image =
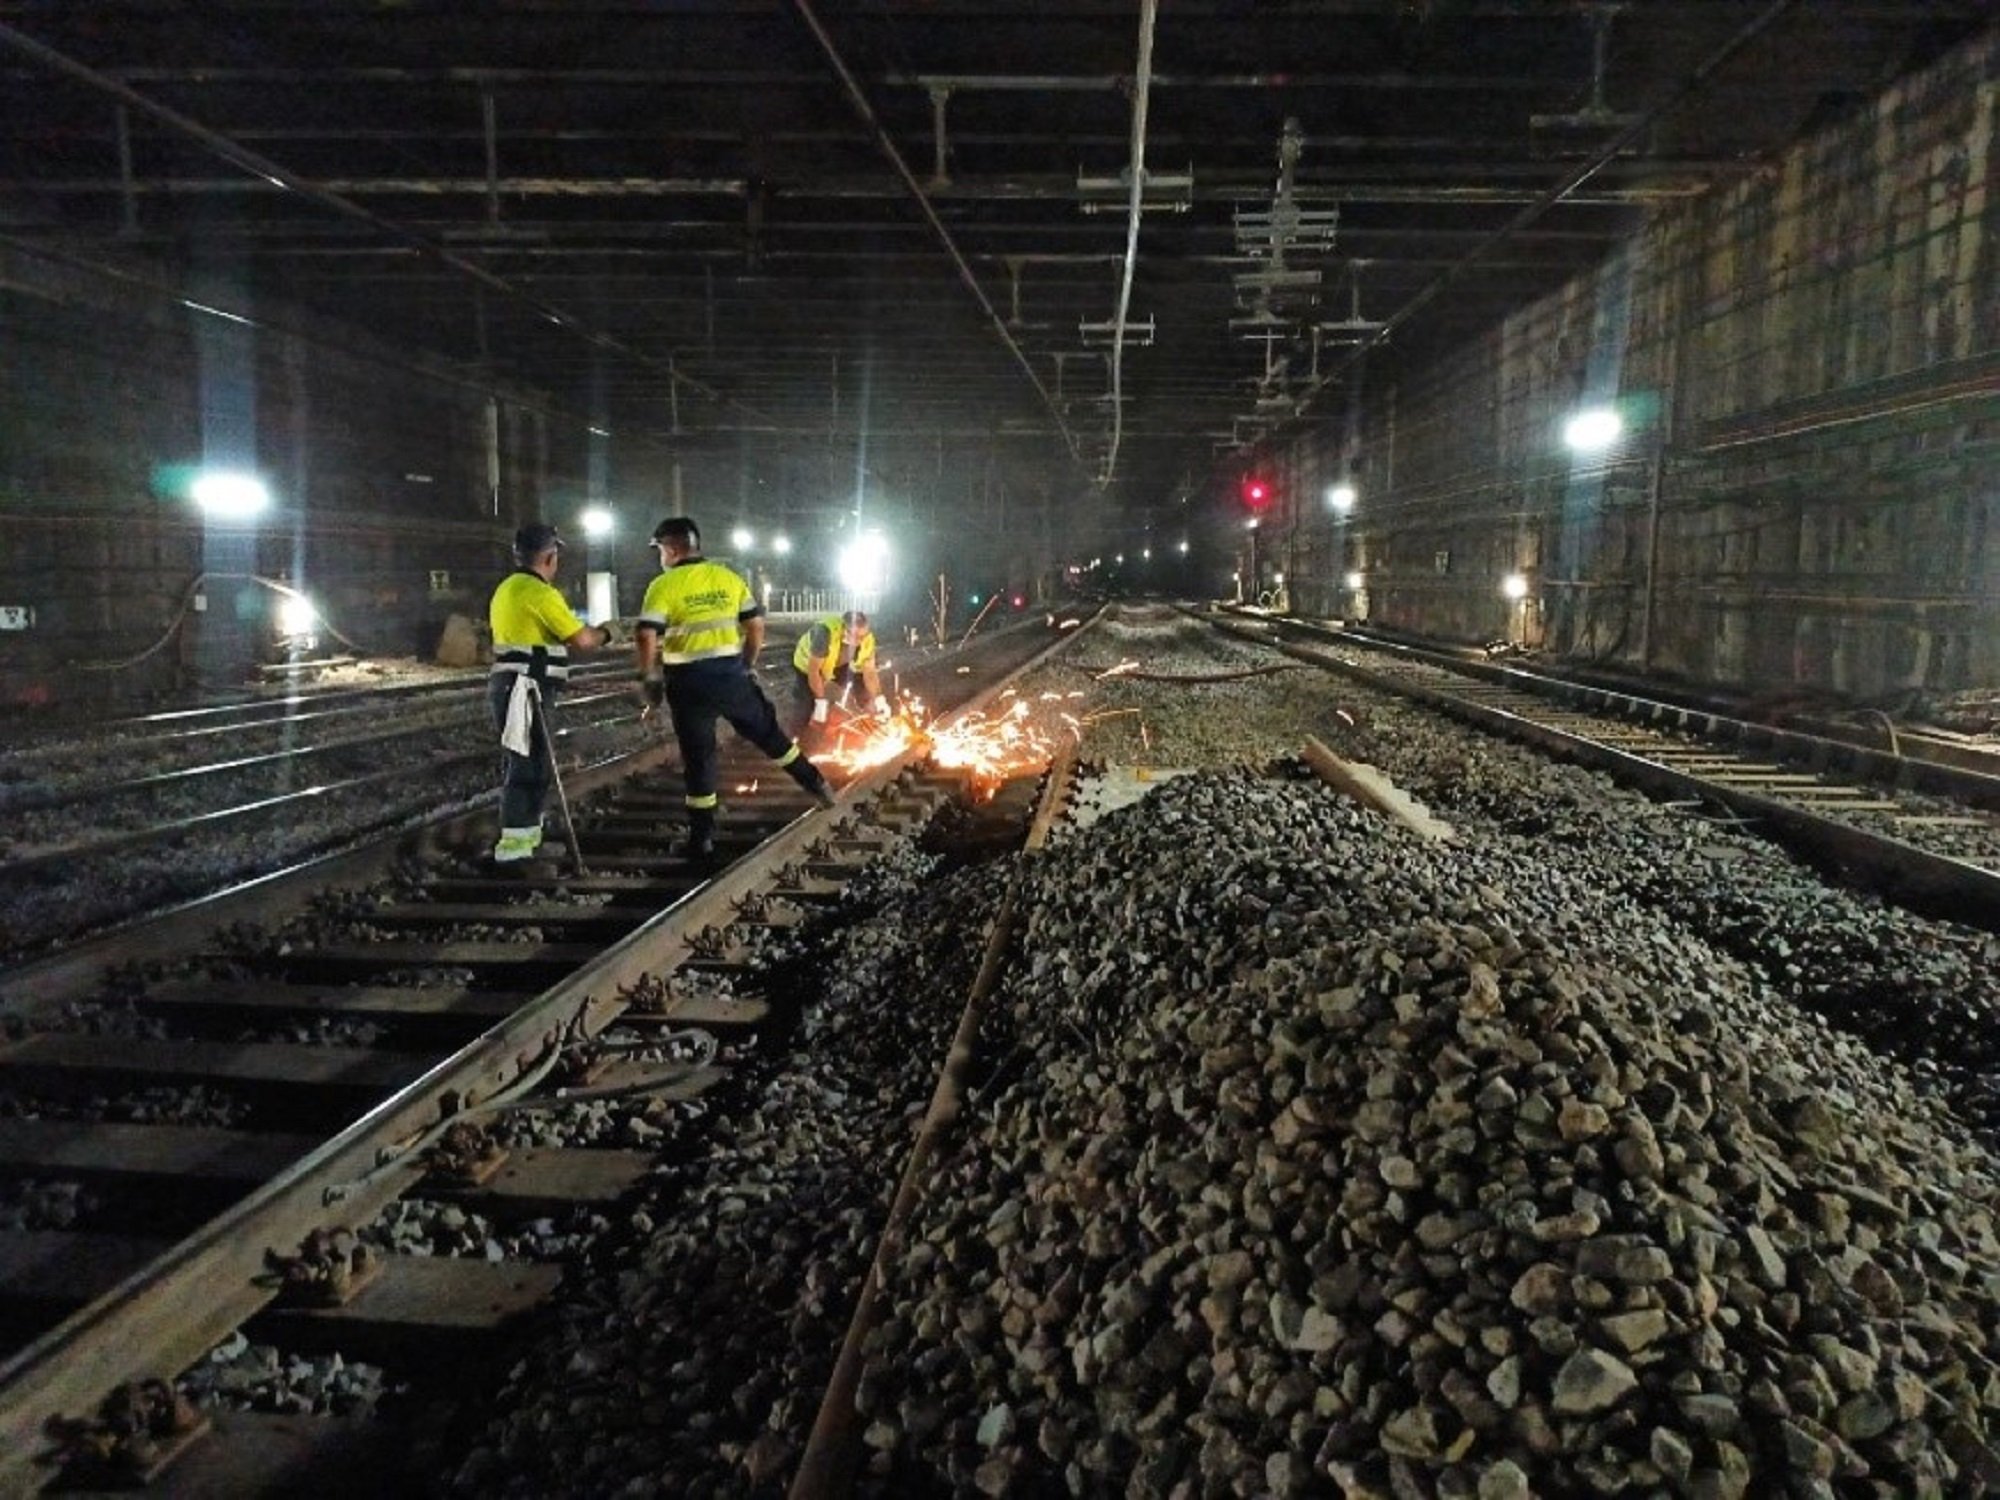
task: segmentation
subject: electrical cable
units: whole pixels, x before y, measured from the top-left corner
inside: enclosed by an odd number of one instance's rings
[[[313,609],[318,627],[358,655],[371,654],[336,627],[302,591],[281,581],[250,573],[206,571],[197,575],[184,589],[179,607],[161,636],[151,645],[134,656],[111,662],[70,661],[63,664],[70,669],[89,672],[104,672],[126,670],[143,663],[163,649],[181,629],[202,586],[209,581],[233,581],[254,583],[287,598],[301,601]]]
[[[1122,441],[1123,419],[1122,366],[1127,322],[1137,262],[1139,233],[1143,212],[1147,118],[1157,0],[1142,0],[1139,28],[1137,63],[1133,89],[1127,234],[1120,288],[1113,323],[1111,368],[1112,431],[1105,461],[1098,479],[1099,488],[1108,488],[1112,480]]]

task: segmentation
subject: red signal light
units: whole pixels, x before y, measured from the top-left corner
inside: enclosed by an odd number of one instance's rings
[[[1269,485],[1261,479],[1251,478],[1244,481],[1242,487],[1242,493],[1245,503],[1253,509],[1262,509],[1271,499],[1271,490]]]

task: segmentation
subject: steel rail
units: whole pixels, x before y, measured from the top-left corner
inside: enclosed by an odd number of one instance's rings
[[[188,784],[206,778],[370,747],[426,734],[462,732],[469,726],[463,718],[426,721],[364,735],[357,735],[110,781],[69,788],[37,797],[29,793],[3,801],[9,811],[43,811],[57,809],[87,800],[130,795]],[[561,701],[566,712],[630,695],[622,689],[579,696],[564,694]],[[300,716],[294,719],[280,719],[243,727],[286,728],[314,716]],[[357,706],[335,711],[343,714],[367,711],[364,705]],[[610,720],[594,720],[574,728],[591,728]],[[439,703],[423,706],[450,709],[453,704]]]
[[[983,951],[925,1113],[908,1152],[870,1262],[863,1275],[849,1323],[788,1493],[791,1500],[828,1500],[850,1493],[858,1456],[855,1399],[865,1361],[864,1343],[880,1318],[890,1268],[901,1253],[910,1220],[922,1198],[924,1181],[944,1134],[961,1113],[983,1010],[1002,980],[1018,928],[1022,867],[1017,864],[988,930]],[[1031,851],[1042,848],[1066,797],[1075,767],[1074,746],[1065,746],[1052,763],[1027,829],[1023,847]]]
[[[54,1415],[93,1412],[104,1395],[125,1381],[179,1372],[271,1299],[273,1291],[261,1284],[266,1247],[294,1245],[313,1229],[363,1224],[404,1189],[398,1173],[373,1172],[385,1151],[463,1108],[498,1094],[526,1072],[565,1031],[593,1037],[620,1014],[619,990],[690,955],[692,941],[709,925],[730,921],[736,905],[779,870],[803,858],[826,822],[815,809],[647,921],[574,974],[428,1071],[118,1286],[0,1364],[0,1494],[28,1493],[51,1475],[37,1469],[46,1424]],[[285,886],[262,892],[263,901],[300,907],[334,875],[385,867],[397,851],[386,845],[345,863],[304,867]],[[992,682],[944,717],[946,724],[981,711],[1015,681],[1071,647],[1097,620],[1094,616]],[[885,791],[918,757],[914,750],[850,783],[840,794],[843,807]],[[185,932],[184,920],[127,944],[143,949]],[[358,1184],[330,1205],[327,1190]],[[65,969],[79,973],[78,956],[66,955]]]
[[[1227,622],[1210,619],[1216,629],[1399,697],[1410,699],[1479,728],[1605,772],[1617,780],[1661,797],[1713,802],[1771,830],[1780,841],[1836,883],[1868,891],[1925,916],[2000,933],[2000,870],[1989,869],[1813,812],[1774,797],[1683,770],[1569,730],[1401,677],[1370,669]]]
[[[36,848],[0,859],[0,882],[59,863],[93,858],[227,824],[289,806],[309,804],[369,786],[490,760],[495,750],[489,745],[434,759],[396,765],[165,822],[79,841]],[[608,718],[564,726],[557,734],[561,737],[614,725],[620,720]],[[371,830],[366,826],[335,836],[346,839]],[[491,801],[497,792],[481,793],[480,801]]]
[[[1828,732],[1835,726],[1800,729],[1754,722],[1714,706],[1694,706],[1652,698],[1625,688],[1559,677],[1512,665],[1468,658],[1453,652],[1371,633],[1335,629],[1308,621],[1279,617],[1270,620],[1277,629],[1333,644],[1350,644],[1403,657],[1459,674],[1568,703],[1582,710],[1619,716],[1649,728],[1677,730],[1818,771],[1836,770],[1898,789],[1946,797],[1983,808],[2000,810],[2000,775],[1952,760],[1900,753]]]

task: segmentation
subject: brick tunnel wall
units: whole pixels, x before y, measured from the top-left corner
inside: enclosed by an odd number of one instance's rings
[[[1826,690],[1866,698],[2000,684],[2000,155],[1995,150],[2000,34],[1988,34],[1746,180],[1658,213],[1603,266],[1510,318],[1479,342],[1367,401],[1355,471],[1363,499],[1344,522],[1310,501],[1339,467],[1336,440],[1316,435],[1280,455],[1284,494],[1305,501],[1266,545],[1289,560],[1293,606],[1457,640],[1515,638],[1576,658],[1740,687]],[[1579,458],[1561,442],[1566,416],[1599,400],[1619,406],[1627,432],[1608,456]],[[1529,597],[1510,604],[1500,584],[1518,572]]]
[[[32,611],[29,628],[0,630],[0,704],[135,702],[195,683],[243,680],[269,654],[278,594],[241,574],[292,582],[306,589],[336,629],[369,653],[428,655],[451,612],[483,619],[486,594],[508,566],[507,540],[519,520],[546,513],[570,530],[591,493],[614,488],[633,504],[622,535],[593,559],[576,548],[562,582],[581,605],[585,563],[616,566],[629,609],[653,566],[644,534],[671,490],[658,450],[601,461],[594,481],[587,423],[547,412],[531,398],[493,401],[442,366],[431,369],[291,307],[264,311],[296,335],[219,318],[202,307],[247,305],[243,292],[174,282],[184,299],[17,253],[0,257],[0,608],[11,625]],[[269,481],[274,505],[253,524],[205,522],[186,492],[203,463],[253,468]],[[499,464],[489,475],[489,423]]]

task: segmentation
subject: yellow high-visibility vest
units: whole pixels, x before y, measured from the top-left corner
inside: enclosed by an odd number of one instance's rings
[[[510,574],[496,587],[488,607],[494,650],[493,670],[497,673],[527,673],[539,679],[564,680],[569,670],[566,640],[585,628],[558,591],[538,575],[523,569]]]
[[[740,655],[743,644],[742,622],[763,614],[748,584],[729,567],[697,557],[682,560],[653,579],[643,600],[637,628],[659,632],[661,661],[668,667]]]
[[[796,646],[793,661],[795,668],[802,672],[808,671],[813,661],[812,638],[816,631],[823,629],[829,633],[829,645],[820,658],[821,675],[829,679],[838,671],[845,642],[845,625],[841,615],[827,617],[801,637]],[[853,655],[852,667],[858,672],[872,666],[876,650],[876,640],[872,630],[865,629]]]

